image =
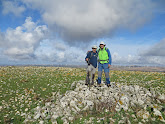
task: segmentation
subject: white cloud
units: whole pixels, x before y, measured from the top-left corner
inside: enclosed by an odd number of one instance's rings
[[[112,53],[112,62],[113,66],[115,64],[125,65],[126,64],[135,64],[139,63],[138,60],[139,57],[135,56],[130,54],[123,56],[120,54],[116,52]]]
[[[0,46],[4,45],[3,44],[4,36],[4,34],[0,32]]]
[[[35,49],[39,46],[41,41],[45,38],[46,35],[48,30],[46,25],[36,26],[38,25],[33,22],[32,21],[31,17],[27,17],[24,24],[21,26],[16,27],[16,29],[10,29],[10,28],[6,31],[1,39],[0,43],[3,45],[0,47],[4,49],[3,53],[13,59],[25,59],[34,58],[34,53]]]
[[[142,56],[160,56],[165,57],[165,39],[162,40],[158,43],[154,45],[148,49],[144,51],[143,51],[139,54]]]
[[[122,56],[119,54],[115,52],[113,53],[112,54],[112,65],[118,64],[123,65],[135,65],[133,64],[138,65],[143,65],[141,66],[152,65],[150,66],[156,65],[156,66],[158,65],[165,66],[165,57],[159,56],[148,56],[132,55],[128,54],[127,56]]]
[[[17,5],[19,4],[15,1],[10,1],[6,0],[8,1],[2,1],[2,6],[3,8],[2,13],[6,15],[7,14],[12,13],[16,16],[19,16],[26,10],[24,6],[22,5]]]
[[[38,9],[41,13],[44,21],[51,27],[54,32],[58,32],[59,35],[67,41],[71,41],[73,42],[78,40],[83,41],[88,41],[92,39],[103,37],[108,35],[109,36],[113,34],[118,28],[125,28],[133,30],[140,27],[141,26],[147,22],[151,17],[153,10],[153,4],[152,0],[123,0],[125,1],[117,0],[62,0],[27,0],[23,0],[23,2],[28,5],[27,6],[32,8],[34,9]]]
[[[118,55],[120,54],[116,53],[118,52],[114,52],[112,55],[113,62],[115,63],[119,63],[121,61],[122,57]]]
[[[150,57],[152,56],[139,56],[138,63],[138,64],[147,65],[153,65],[151,66],[156,65],[158,65],[165,66],[164,62],[165,64],[165,57],[155,56]]]
[[[162,40],[156,44],[151,46],[151,47],[145,50],[143,50],[139,53],[140,59],[142,63],[154,64],[165,65],[165,39]]]
[[[89,40],[91,40],[103,37],[110,37],[114,32],[120,28],[124,28],[128,29],[133,30],[138,28],[147,22],[152,16],[154,6],[151,0],[127,0],[123,1],[119,0],[56,0],[22,0],[21,2],[25,3],[27,7],[39,10],[44,21],[48,26],[44,25],[37,26],[39,25],[37,23],[32,21],[31,17],[26,18],[24,25],[19,26],[14,29],[7,29],[7,31],[3,33],[0,32],[0,43],[1,51],[6,55],[14,60],[31,59],[35,58],[43,61],[55,63],[83,63],[86,55],[86,51],[90,49],[90,44]],[[136,55],[140,46],[135,45],[135,44],[127,46],[127,44],[123,45],[117,44],[116,47],[113,43],[110,49],[112,53],[112,64],[148,64],[161,64],[165,63],[165,59],[159,56],[164,56],[164,40],[162,43],[158,44],[151,49],[147,51],[142,52],[142,54]],[[15,1],[3,1],[3,14],[13,13],[14,15],[19,16],[26,10],[22,5],[20,5]],[[48,39],[46,36],[47,32],[50,28],[53,33],[59,37],[56,40],[52,35]],[[88,45],[81,43],[74,41],[82,41],[88,43]],[[78,45],[73,47],[70,43]],[[158,55],[153,55],[154,52]],[[109,44],[106,43],[108,48]],[[143,49],[142,44],[140,47]],[[57,40],[59,39],[64,38],[61,40]]]
[[[85,60],[86,50],[81,50],[80,48],[74,47],[69,47],[69,45],[64,44],[65,48],[66,49],[60,48],[58,47],[60,42],[58,40],[56,41],[45,41],[47,42],[43,41],[40,46],[40,47],[37,48],[34,54],[35,54],[35,56],[43,61],[51,62],[55,64],[65,63],[66,64],[77,64],[82,63],[84,62],[85,64]],[[57,44],[57,48],[56,46]],[[62,46],[62,43],[61,44]]]
[[[68,48],[69,50],[69,46],[67,46],[65,42],[61,41],[57,41],[59,42],[54,42],[52,43],[54,48],[58,50],[64,51]]]

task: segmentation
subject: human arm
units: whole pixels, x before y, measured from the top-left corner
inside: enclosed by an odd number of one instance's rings
[[[107,49],[108,57],[109,55],[109,60],[108,67],[112,66],[111,65],[112,60],[110,51],[108,50],[110,49]]]
[[[87,55],[85,58],[85,61],[88,61],[91,55],[91,52],[89,51],[88,50]]]

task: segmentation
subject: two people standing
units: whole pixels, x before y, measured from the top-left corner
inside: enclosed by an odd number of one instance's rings
[[[90,79],[89,77],[91,72],[91,77],[92,81],[91,84],[94,84],[94,78],[97,65],[97,60],[98,62],[98,77],[97,82],[98,86],[100,86],[102,77],[102,71],[104,70],[105,75],[106,79],[106,83],[107,87],[110,87],[110,83],[109,70],[112,61],[110,52],[108,48],[104,46],[106,46],[107,45],[103,42],[100,42],[99,48],[96,52],[97,46],[94,45],[92,48],[92,51],[88,52],[88,53],[85,59],[88,63],[87,74],[86,80],[86,84],[89,84],[91,80]]]

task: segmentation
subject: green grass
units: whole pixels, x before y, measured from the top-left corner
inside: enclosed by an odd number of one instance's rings
[[[84,79],[84,74],[85,70],[81,69],[76,69],[49,67],[1,67],[0,72],[0,101],[1,110],[0,115],[0,119],[2,123],[12,122],[15,123],[20,123],[24,120],[24,116],[21,116],[21,114],[29,111],[36,107],[39,104],[44,104],[44,100],[45,102],[52,94],[52,92],[56,92],[58,91],[62,94],[63,94],[68,90],[70,90],[70,87],[71,83],[77,80],[81,80]],[[26,112],[25,109],[29,109]]]
[[[11,123],[18,124],[24,122],[24,117],[23,113],[26,113],[30,111],[38,105],[44,105],[45,102],[48,101],[50,96],[55,92],[59,92],[63,95],[67,90],[71,90],[70,85],[75,81],[81,80],[85,80],[86,74],[86,70],[81,68],[75,68],[41,67],[23,67],[11,66],[9,67],[0,67],[0,119],[0,123]],[[162,93],[165,93],[165,73],[150,72],[120,71],[110,71],[111,82],[117,82],[129,85],[138,85],[147,88],[154,88]],[[110,116],[115,117],[115,121],[119,119],[121,115],[117,113],[117,114],[111,113],[113,114],[101,114],[96,112],[94,117],[99,117]],[[78,117],[73,123],[81,122],[84,123],[85,119],[87,120],[94,115],[89,113],[88,116],[84,116],[81,120]],[[60,117],[57,121],[62,124]],[[93,120],[97,123],[98,119]],[[107,123],[109,120],[107,117]],[[103,121],[98,123],[104,123]],[[97,73],[96,76],[97,78]],[[103,77],[104,79],[104,74]],[[46,122],[49,123],[51,122]]]

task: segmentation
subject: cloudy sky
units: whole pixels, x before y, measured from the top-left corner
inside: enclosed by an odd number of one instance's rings
[[[91,45],[99,45],[100,41],[104,41],[112,54],[112,65],[142,65],[165,66],[165,1],[163,0],[89,0],[0,0],[0,65],[31,64],[75,64],[73,65],[85,64],[84,59],[88,50],[91,50]]]

